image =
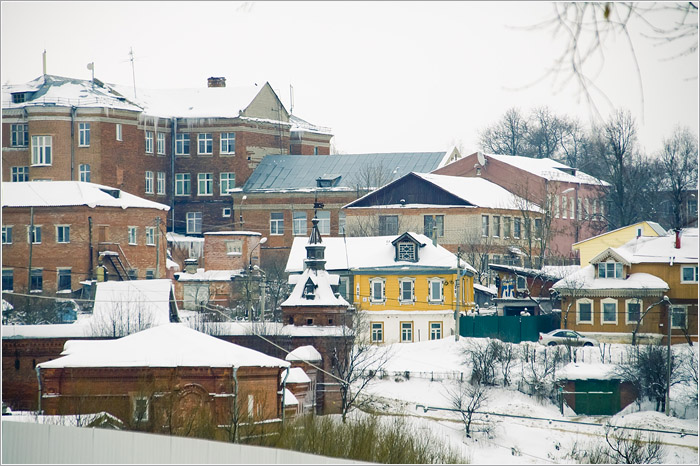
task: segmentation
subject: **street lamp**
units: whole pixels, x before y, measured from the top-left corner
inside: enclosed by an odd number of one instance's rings
[[[243,225],[243,221],[242,210],[244,201],[247,199],[247,195],[243,195],[241,199],[241,203],[239,207],[239,222],[241,229]],[[266,238],[263,238],[263,241],[260,242],[263,243],[266,241]]]
[[[263,237],[254,247],[251,251],[249,255],[249,261],[248,268],[249,272],[252,272],[253,268],[252,263],[252,256],[256,248],[262,244],[266,243],[267,239],[267,237]]]
[[[246,288],[247,299],[248,313],[249,318],[251,322],[253,321],[252,308],[250,300],[250,285],[252,277],[253,268],[252,261],[252,256],[256,248],[267,241],[267,237],[264,237],[254,246],[249,255],[249,261],[247,273]]]

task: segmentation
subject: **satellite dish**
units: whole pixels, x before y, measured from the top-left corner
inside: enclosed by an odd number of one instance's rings
[[[478,153],[477,151],[477,159],[480,165],[484,166],[486,165],[486,161],[485,157],[483,153],[479,151]]]

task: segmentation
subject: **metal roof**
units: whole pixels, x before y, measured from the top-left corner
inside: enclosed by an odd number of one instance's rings
[[[334,188],[354,189],[356,185],[367,187],[365,177],[375,178],[378,171],[382,175],[378,177],[384,184],[401,177],[413,171],[427,173],[439,168],[447,154],[446,152],[417,152],[413,153],[383,153],[320,155],[309,156],[305,155],[266,155],[243,186],[243,191],[316,188],[318,178],[328,174],[342,174],[341,179]]]

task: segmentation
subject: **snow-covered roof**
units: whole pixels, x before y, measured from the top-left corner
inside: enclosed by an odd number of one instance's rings
[[[166,205],[135,196],[119,189],[92,183],[73,181],[32,181],[28,182],[16,183],[6,182],[2,183],[2,207],[31,207],[87,206],[91,208],[100,207],[118,207],[123,209],[132,208],[149,208],[167,211],[171,208]]]
[[[578,265],[566,266],[544,266],[540,269],[528,268],[517,266],[498,264],[489,264],[489,267],[493,270],[499,270],[513,273],[513,274],[531,277],[538,277],[550,280],[559,280],[581,269]]]
[[[286,379],[286,383],[288,384],[305,383],[309,383],[311,380],[301,367],[295,367],[289,369],[289,374]],[[280,382],[284,381],[285,376],[284,372],[280,376]]]
[[[350,304],[340,295],[336,296],[331,286],[331,281],[330,274],[325,270],[317,270],[309,268],[304,271],[287,299],[280,306],[339,306],[350,307]],[[313,294],[306,294],[306,284],[310,281],[314,286]]]
[[[397,268],[407,270],[415,270],[423,268],[456,268],[457,260],[455,255],[440,245],[434,246],[431,239],[424,235],[415,233],[410,233],[412,237],[425,246],[418,250],[419,262],[395,261],[395,247],[391,243],[401,235],[366,237],[323,237],[322,243],[325,247],[325,269],[330,270],[338,270],[380,268]],[[286,267],[286,272],[297,273],[302,271],[306,254],[307,238],[297,236],[293,242]],[[474,273],[474,268],[462,260],[461,266]]]
[[[698,228],[687,228],[680,231],[681,246],[680,250],[675,248],[676,240],[674,231],[665,236],[655,237],[641,237],[633,239],[618,248],[610,248],[620,255],[628,259],[631,264],[648,263],[698,263]]]
[[[497,293],[497,288],[493,285],[487,287],[477,283],[473,284],[475,290],[478,290],[495,296],[498,292]]]
[[[182,282],[230,282],[233,275],[234,276],[240,275],[243,273],[243,269],[222,270],[206,270],[202,268],[198,268],[195,274],[184,272],[175,273],[174,275],[177,281]]]
[[[51,75],[43,75],[27,83],[17,84],[7,84],[2,86],[2,109],[20,108],[46,104],[60,106],[66,106],[120,109],[140,112],[141,108],[129,99],[127,95],[122,94],[113,86],[108,85],[98,80],[84,80]],[[31,98],[20,103],[13,103],[12,94],[19,92],[32,92]]]
[[[290,363],[191,329],[183,324],[172,323],[155,327],[114,340],[70,340],[66,342],[62,357],[37,365],[41,368],[87,367],[240,367],[244,366],[261,367],[289,367]]]
[[[295,115],[289,114],[289,120],[292,125],[291,132],[307,132],[319,134],[332,135],[332,131],[331,128],[315,125],[304,120]]]
[[[564,164],[548,158],[535,158],[519,156],[487,154],[484,154],[488,164],[488,159],[493,159],[516,167],[551,181],[555,181],[586,184],[601,186],[609,186],[609,183],[598,179],[579,170],[568,166]],[[575,170],[575,175],[570,173]]]
[[[215,232],[205,232],[204,235],[230,235],[251,236],[262,236],[262,234],[258,232],[248,231],[217,231]]]
[[[612,364],[590,363],[585,364],[569,363],[558,371],[557,372],[557,379],[562,380],[605,380],[618,379],[621,377],[616,374],[617,365]]]
[[[302,346],[295,349],[287,355],[285,359],[288,361],[310,361],[314,362],[322,360],[322,356],[314,347],[310,345]]]
[[[166,258],[166,268],[168,269],[172,269],[179,270],[180,267],[178,263],[168,258]]]
[[[595,265],[588,265],[569,275],[554,284],[551,288],[558,290],[580,291],[584,293],[587,291],[603,291],[611,293],[613,295],[623,290],[647,290],[650,292],[661,292],[666,291],[670,288],[665,281],[653,275],[646,273],[632,273],[626,279],[606,278],[597,278],[595,274]]]
[[[289,389],[285,388],[283,397],[285,406],[295,406],[299,404],[298,400],[294,395]]]
[[[179,242],[204,243],[204,237],[193,236],[189,236],[178,233],[172,232],[166,232],[166,238],[168,242],[172,242],[176,243]]]
[[[594,240],[604,236],[610,235],[624,229],[631,229],[639,225],[646,224],[655,232],[660,236],[664,236],[668,233],[661,225],[655,222],[649,221],[643,221],[635,224],[630,225],[618,228],[586,239],[575,243],[572,245],[574,246]]]

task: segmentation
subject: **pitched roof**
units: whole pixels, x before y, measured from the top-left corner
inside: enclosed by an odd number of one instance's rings
[[[607,251],[613,252],[618,256],[627,260],[629,264],[650,263],[698,263],[698,228],[690,228],[681,230],[681,249],[675,249],[675,232],[667,235],[658,237],[641,237],[633,239],[621,246],[616,248],[609,248],[598,255],[590,262],[595,263],[597,257],[604,257]]]
[[[401,177],[413,171],[422,172],[430,172],[442,166],[449,152],[421,152],[417,153],[382,153],[319,155],[315,156],[293,155],[266,155],[242,187],[243,192],[286,190],[299,190],[314,191],[317,186],[317,179],[329,174],[342,174],[336,186],[325,190],[355,190],[357,185],[366,188],[367,178],[378,178],[382,184]],[[369,186],[374,189],[379,186]]]
[[[595,266],[589,265],[567,276],[553,285],[551,289],[560,290],[567,290],[584,294],[593,290],[608,293],[612,296],[617,296],[625,290],[645,290],[660,293],[669,289],[668,284],[663,280],[653,275],[646,273],[632,273],[626,279],[604,278],[597,278],[595,275]]]
[[[350,307],[350,304],[340,295],[336,296],[331,287],[331,281],[330,274],[325,270],[316,270],[308,268],[301,275],[289,296],[280,306],[337,306]],[[305,297],[306,284],[310,281],[314,287],[313,295]]]
[[[661,225],[656,222],[650,221],[644,221],[618,228],[580,241],[573,244],[574,246],[612,234],[624,229],[633,228],[637,226],[645,223],[659,236],[664,236],[668,233]]]
[[[556,181],[587,184],[603,186],[609,186],[609,183],[598,179],[581,171],[549,158],[535,158],[519,156],[488,154],[484,154],[488,163],[489,158],[511,165],[551,181]]]
[[[239,367],[243,366],[264,367],[289,367],[290,363],[194,330],[182,324],[173,323],[155,327],[115,340],[70,340],[66,342],[62,357],[39,364],[40,368],[86,367]]]
[[[321,361],[322,357],[320,353],[311,345],[307,345],[298,347],[292,351],[284,358],[288,361]]]
[[[150,208],[168,211],[171,207],[133,195],[119,189],[92,183],[73,181],[31,181],[19,183],[3,182],[1,187],[2,193],[2,207],[31,207],[87,206],[91,208],[100,207],[118,207],[123,209],[132,208]]]

